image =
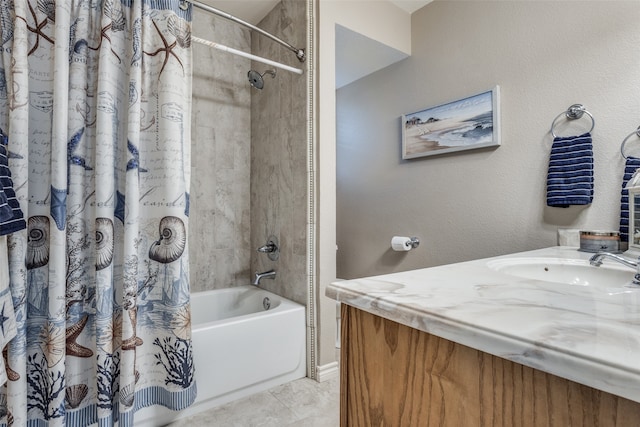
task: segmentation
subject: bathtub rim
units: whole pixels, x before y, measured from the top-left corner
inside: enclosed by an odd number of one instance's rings
[[[205,330],[217,326],[238,323],[248,321],[253,318],[260,316],[272,316],[293,311],[302,310],[306,312],[306,307],[303,305],[276,294],[272,292],[254,285],[239,285],[192,293],[191,298],[195,295],[201,295],[203,297],[218,293],[232,293],[242,289],[252,292],[262,292],[279,300],[278,306],[272,309],[255,312],[247,314],[229,317],[221,319],[198,323],[193,322],[193,311],[192,314],[192,333]]]

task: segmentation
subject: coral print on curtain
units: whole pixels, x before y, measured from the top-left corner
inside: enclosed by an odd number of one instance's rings
[[[191,11],[181,9],[179,0],[0,0],[0,129],[7,138],[8,157],[16,194],[27,222],[27,229],[8,236],[10,285],[17,326],[17,335],[3,351],[9,381],[0,391],[0,424],[42,426],[134,425],[134,411],[156,403],[179,411],[194,402],[196,391],[192,356],[187,239],[189,200],[191,61],[190,37]]]

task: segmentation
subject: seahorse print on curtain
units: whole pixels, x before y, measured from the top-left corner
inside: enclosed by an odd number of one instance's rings
[[[27,220],[27,229],[8,236],[10,287],[18,329],[17,335],[2,351],[9,380],[0,393],[0,425],[63,426],[113,425],[132,426],[137,409],[156,404],[179,411],[193,403],[196,393],[191,337],[188,254],[191,86],[191,10],[180,8],[180,0],[0,0],[0,128],[5,132],[16,195]]]

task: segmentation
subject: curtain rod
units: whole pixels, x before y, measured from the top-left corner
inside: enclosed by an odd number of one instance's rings
[[[179,7],[185,9],[187,8],[186,4],[189,3],[198,8],[217,15],[235,22],[259,33],[282,45],[295,53],[300,62],[305,62],[305,49],[299,49],[286,42],[272,34],[262,29],[221,10],[195,0],[184,0]]]
[[[265,58],[247,53],[233,48],[210,41],[195,36],[191,36],[192,41],[212,47],[216,49],[224,51],[244,57],[259,62],[263,63],[298,74],[302,74],[303,70],[296,68]]]

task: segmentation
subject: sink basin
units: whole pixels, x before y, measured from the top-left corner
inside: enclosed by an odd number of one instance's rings
[[[614,287],[623,286],[631,282],[635,272],[631,268],[603,265],[599,267],[591,266],[588,261],[556,258],[506,258],[489,261],[486,265],[495,271],[522,278],[548,282],[582,286],[593,286]]]

